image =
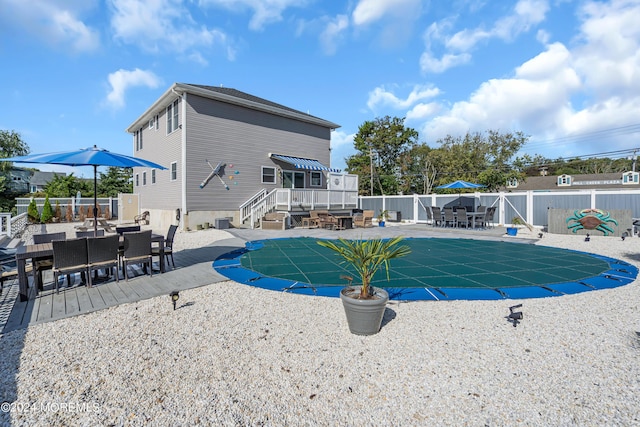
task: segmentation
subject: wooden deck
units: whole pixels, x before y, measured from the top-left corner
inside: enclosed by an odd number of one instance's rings
[[[220,255],[244,246],[244,239],[232,238],[217,242],[213,245],[197,249],[174,252],[176,268],[172,269],[170,264],[164,274],[155,271],[152,277],[143,274],[137,265],[129,269],[129,281],[125,281],[122,275],[119,283],[112,279],[96,283],[90,288],[80,284],[79,275],[74,276],[71,287],[63,286],[57,295],[54,289],[50,272],[44,276],[45,289],[36,296],[31,294],[28,301],[22,302],[17,300],[18,285],[17,280],[7,281],[0,299],[0,330],[4,333],[32,325],[87,313],[126,303],[134,302],[163,295],[169,295],[170,291],[190,289],[226,280],[227,278],[217,273],[212,267],[212,262]],[[30,276],[30,293],[33,289]],[[156,261],[154,268],[159,268]]]

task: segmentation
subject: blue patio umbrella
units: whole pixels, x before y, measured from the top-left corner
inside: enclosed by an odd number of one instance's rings
[[[474,183],[469,182],[462,180],[457,180],[452,182],[435,187],[438,189],[460,189],[458,190],[467,189],[475,189],[487,187],[485,185]],[[458,200],[461,204],[461,196],[460,198],[461,191],[459,191],[459,196]]]
[[[461,180],[457,180],[452,182],[435,187],[438,189],[474,189],[486,187],[485,185],[474,183],[469,182]]]
[[[167,168],[153,162],[138,158],[111,152],[105,149],[99,148],[95,146],[83,149],[64,152],[37,154],[0,159],[0,161],[5,161],[17,163],[54,164],[73,166],[93,166],[94,170],[94,208],[93,210],[94,218],[97,218],[97,166],[109,166],[125,168],[144,167],[159,169],[163,170]],[[94,221],[94,233],[97,233],[97,221]]]

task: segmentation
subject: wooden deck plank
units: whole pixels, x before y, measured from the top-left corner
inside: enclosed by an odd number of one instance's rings
[[[64,318],[121,304],[134,302],[158,296],[168,295],[173,290],[181,291],[211,284],[228,279],[213,270],[212,262],[219,255],[244,246],[243,239],[229,239],[220,244],[191,250],[179,251],[174,254],[176,265],[175,270],[167,264],[165,274],[155,270],[152,277],[143,274],[139,266],[131,266],[135,271],[135,278],[131,271],[128,283],[120,271],[121,280],[117,282],[112,278],[105,282],[98,282],[91,289],[83,285],[78,286],[77,279],[69,289],[65,285],[60,289],[60,293],[56,295],[52,282],[53,278],[51,272],[46,272],[44,277],[45,289],[34,297],[33,285],[29,288],[30,299],[24,302],[16,301],[2,332],[25,328],[31,325]],[[156,260],[154,267],[160,267]]]

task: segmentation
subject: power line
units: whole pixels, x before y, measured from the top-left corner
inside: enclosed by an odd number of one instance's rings
[[[576,134],[545,140],[525,144],[527,148],[533,148],[546,146],[551,144],[558,145],[563,145],[578,142],[587,142],[599,139],[609,138],[615,136],[627,135],[640,132],[640,124],[630,124],[628,125],[611,128]]]

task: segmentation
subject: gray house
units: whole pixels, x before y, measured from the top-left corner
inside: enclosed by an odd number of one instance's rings
[[[239,224],[247,218],[241,215],[241,206],[256,203],[272,190],[282,188],[307,189],[327,189],[327,175],[334,171],[330,167],[330,136],[337,124],[231,88],[175,83],[126,129],[133,137],[134,155],[164,165],[168,170],[134,168],[134,193],[139,194],[140,210],[151,212],[151,221],[155,226],[164,227],[180,218],[180,226],[195,228],[196,224],[207,222],[213,223],[216,218],[232,218],[232,223]]]
[[[551,175],[527,177],[525,181],[513,181],[508,183],[501,191],[547,191],[586,190],[598,189],[601,190],[609,190],[618,189],[623,190],[636,189],[640,188],[640,173],[633,171],[595,174],[582,174],[570,175],[566,174],[558,175]]]
[[[56,175],[61,176],[66,176],[67,173],[34,171],[29,181],[29,192],[32,193],[43,191],[46,186]]]

